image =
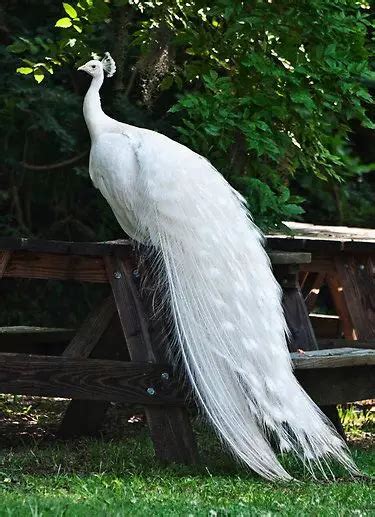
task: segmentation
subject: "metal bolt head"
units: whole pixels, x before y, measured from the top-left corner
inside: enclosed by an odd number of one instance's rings
[[[366,267],[362,264],[360,264],[359,267],[360,270],[364,270],[365,268]]]
[[[114,278],[119,279],[123,276],[122,275],[121,272],[117,271],[115,271],[114,274]]]
[[[168,380],[169,378],[169,374],[168,372],[164,372],[161,374],[161,378],[164,380]]]
[[[140,274],[138,270],[137,269],[133,271],[133,275],[135,278],[139,278],[140,276]]]
[[[148,388],[147,389],[147,394],[151,396],[155,395],[155,389],[151,387],[150,387]]]

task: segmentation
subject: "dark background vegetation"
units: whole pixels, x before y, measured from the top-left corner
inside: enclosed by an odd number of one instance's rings
[[[101,55],[108,49],[117,61],[118,73],[102,89],[103,105],[108,114],[129,123],[161,131],[208,157],[238,190],[246,196],[256,221],[263,229],[274,230],[284,220],[303,220],[316,223],[374,226],[375,214],[375,142],[371,93],[374,89],[374,7],[365,1],[344,0],[214,1],[169,1],[85,0],[63,4],[52,0],[4,0],[0,7],[0,47],[1,69],[0,98],[0,234],[70,240],[102,240],[122,237],[122,233],[104,200],[91,184],[88,174],[89,137],[82,116],[82,100],[89,83],[88,78],[74,70],[94,53]],[[7,303],[1,314],[1,324],[47,323],[72,326],[103,291],[53,282],[1,281],[0,295]]]

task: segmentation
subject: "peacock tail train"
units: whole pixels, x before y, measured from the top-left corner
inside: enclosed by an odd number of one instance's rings
[[[120,123],[108,117],[101,111],[96,76],[88,67],[93,61],[82,67],[95,78],[85,100],[84,111],[92,139],[90,159],[90,176],[107,200],[121,226],[131,237],[155,250],[164,265],[161,283],[168,297],[176,334],[176,342],[197,400],[220,437],[236,457],[268,480],[292,479],[279,462],[269,440],[276,442],[280,450],[294,452],[314,474],[314,466],[330,474],[329,460],[336,460],[353,474],[358,473],[345,444],[331,424],[300,386],[294,376],[287,346],[287,329],[281,303],[281,291],[273,275],[260,233],[252,222],[242,198],[208,161],[184,146],[158,133]]]
[[[279,462],[269,442],[270,435],[276,438],[281,451],[291,451],[298,455],[312,472],[314,463],[324,472],[329,471],[328,458],[335,458],[353,473],[357,472],[344,443],[331,424],[300,386],[294,376],[287,346],[287,328],[281,304],[281,290],[272,273],[268,257],[263,247],[262,236],[251,220],[243,199],[207,161],[183,146],[179,146],[177,156],[178,169],[166,174],[161,151],[168,139],[160,136],[154,144],[142,136],[135,145],[142,196],[147,202],[136,216],[144,239],[146,227],[148,244],[160,252],[164,264],[165,278],[160,281],[166,286],[179,346],[189,378],[199,402],[219,435],[236,457],[267,479],[292,479]],[[164,172],[162,184],[158,183],[156,170],[160,166]],[[146,149],[149,157],[158,155],[159,162],[145,158]]]

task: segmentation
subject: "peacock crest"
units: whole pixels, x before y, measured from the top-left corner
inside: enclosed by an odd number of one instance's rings
[[[116,71],[116,66],[115,62],[111,56],[109,52],[105,52],[104,58],[101,61],[103,68],[107,75],[107,77],[112,77]]]

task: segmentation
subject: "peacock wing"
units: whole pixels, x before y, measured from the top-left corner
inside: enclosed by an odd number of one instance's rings
[[[110,206],[117,220],[124,231],[132,238],[139,241],[143,241],[145,237],[142,232],[142,228],[137,217],[137,206],[140,202],[138,194],[138,190],[137,186],[139,174],[139,167],[134,150],[134,144],[126,135],[113,133],[107,133],[102,135],[96,140],[92,146],[90,156],[90,176],[96,188],[98,188]]]

